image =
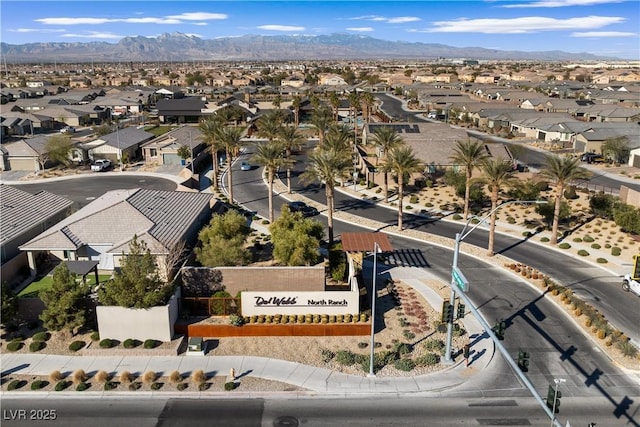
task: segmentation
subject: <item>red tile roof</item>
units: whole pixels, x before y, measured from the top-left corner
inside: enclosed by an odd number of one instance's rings
[[[386,234],[377,232],[365,233],[367,232],[346,232],[341,234],[343,250],[350,252],[374,252],[374,244],[376,243],[382,252],[392,252],[393,248]]]

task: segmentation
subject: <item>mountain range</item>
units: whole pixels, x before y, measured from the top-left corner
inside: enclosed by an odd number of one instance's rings
[[[250,35],[212,39],[203,39],[190,35],[177,32],[163,34],[157,37],[126,37],[115,43],[99,42],[75,43],[53,42],[30,43],[19,45],[0,43],[1,56],[7,61],[19,63],[42,62],[65,62],[172,61],[194,61],[307,60],[381,60],[459,58],[482,60],[512,60],[553,61],[596,60],[617,59],[600,57],[587,53],[571,53],[554,50],[529,52],[519,51],[505,51],[475,47],[455,47],[432,43],[389,41],[360,35],[338,34],[313,36],[295,35],[266,36],[260,35]]]

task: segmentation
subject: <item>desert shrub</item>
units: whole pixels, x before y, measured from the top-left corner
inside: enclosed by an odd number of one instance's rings
[[[31,390],[37,391],[46,386],[49,384],[47,381],[41,380],[36,380],[31,383]]]
[[[41,341],[32,341],[29,346],[29,350],[32,352],[36,352],[41,350],[42,349],[46,346],[45,342]]]
[[[92,333],[90,337],[92,341],[99,341],[100,339],[99,332],[96,331]]]
[[[123,342],[123,346],[128,349],[133,348],[139,345],[141,343],[137,340],[133,339],[127,339]]]
[[[601,248],[601,245],[597,243],[592,243],[590,247],[593,249],[597,250]]]
[[[175,384],[181,383],[183,379],[182,376],[179,371],[175,370],[169,374],[168,379],[170,383]]]
[[[427,353],[417,359],[418,364],[422,366],[431,366],[439,363],[440,361],[440,356],[434,353]]]
[[[603,264],[608,262],[608,260],[604,258],[597,258],[597,263]]]
[[[618,247],[615,246],[611,248],[611,255],[614,256],[619,256],[621,253],[621,249]]]
[[[144,341],[144,345],[143,345],[145,349],[152,349],[158,346],[159,344],[160,343],[156,340],[152,339],[148,339]]]
[[[412,345],[407,343],[396,343],[394,347],[394,351],[398,354],[401,355],[405,355],[411,353],[412,349]]]
[[[178,384],[177,383],[176,387],[179,391],[183,391],[184,390],[188,387],[188,383],[182,382]]]
[[[235,314],[233,314],[229,316],[229,323],[234,326],[242,326],[244,323],[244,321],[243,317]]]
[[[567,249],[571,248],[571,245],[569,243],[565,242],[561,243],[557,246],[561,249]]]
[[[542,242],[549,242],[550,240],[549,238],[545,236],[546,237],[541,237],[540,240]]]
[[[119,376],[119,381],[123,384],[128,384],[132,382],[133,380],[133,375],[128,371],[123,371]]]
[[[581,256],[589,256],[589,252],[583,249],[582,249],[580,250],[579,250],[577,254]]]
[[[62,380],[64,377],[60,371],[59,370],[55,370],[51,372],[48,377],[49,381],[53,383],[56,383]]]
[[[8,384],[7,389],[10,391],[18,389],[26,385],[26,381],[22,380],[13,380]]]
[[[75,370],[72,375],[72,380],[74,384],[78,384],[87,381],[88,377],[84,370],[81,369]]]
[[[569,186],[567,186],[564,192],[564,195],[565,199],[572,200],[579,198],[576,192],[576,187],[572,185]]]
[[[444,342],[444,341],[437,339],[430,339],[424,343],[424,348],[427,350],[434,350],[440,352],[444,351],[444,350],[446,346]]]
[[[638,353],[638,349],[628,340],[620,340],[617,344],[616,346],[621,352],[625,357],[634,358],[636,357]]]
[[[587,243],[589,243],[594,242],[594,238],[588,235],[586,236],[584,236],[583,241]]]
[[[57,382],[54,388],[55,391],[62,391],[69,387],[69,386],[71,383],[71,382],[63,380]]]
[[[106,339],[102,339],[99,343],[99,346],[102,348],[111,348],[113,345],[114,344],[112,340],[111,339],[105,338]]]
[[[410,198],[409,203],[415,204],[418,203],[418,196],[416,195],[411,195]]]
[[[95,374],[94,378],[99,384],[103,384],[110,380],[110,376],[106,371],[102,370],[100,371],[99,371]]]
[[[452,215],[452,219],[455,220],[461,220],[463,218],[462,215],[455,213],[457,214]]]
[[[24,343],[20,341],[12,341],[8,343],[6,347],[8,351],[14,352],[20,350],[24,345]]]
[[[366,342],[358,342],[358,348],[363,349],[367,347],[368,345],[368,343]]]
[[[50,339],[51,335],[50,333],[45,331],[41,331],[33,335],[32,339],[35,341],[47,341]]]
[[[581,239],[583,238],[577,237],[573,239],[573,242],[580,243],[584,240]]]
[[[110,391],[115,389],[118,385],[118,383],[113,381],[106,381],[104,384],[103,389],[106,391]]]
[[[336,362],[342,365],[348,366],[353,365],[356,361],[356,356],[353,352],[346,350],[341,350],[336,352],[335,358]]]
[[[324,363],[328,363],[330,361],[335,357],[335,353],[332,351],[328,349],[321,349],[320,351],[322,359]]]
[[[82,382],[76,385],[76,391],[80,391],[79,392],[87,390],[90,386],[90,384],[85,382]]]
[[[84,341],[76,340],[77,341],[73,341],[69,346],[69,350],[75,352],[79,351],[81,349],[85,346],[85,342]]]
[[[145,384],[151,384],[156,380],[157,376],[157,374],[153,371],[146,371],[142,376],[142,382]]]
[[[163,383],[161,382],[154,382],[150,384],[151,391],[152,390],[157,391],[163,387]]]
[[[194,371],[191,376],[191,380],[196,386],[200,386],[202,384],[206,382],[207,378],[203,370],[199,369]]]
[[[406,372],[410,371],[414,369],[416,365],[414,361],[410,359],[400,359],[395,361],[393,366],[397,369],[401,371],[406,371]]]
[[[235,389],[236,387],[236,383],[232,381],[228,382],[225,382],[224,385],[224,390],[227,391],[231,391]]]
[[[404,330],[403,333],[404,338],[408,340],[411,340],[415,338],[415,333],[414,333],[409,330]]]
[[[198,385],[198,390],[202,392],[208,390],[210,387],[210,383],[205,382]]]
[[[137,381],[129,384],[128,389],[131,391],[135,391],[141,388],[142,384],[142,383]]]

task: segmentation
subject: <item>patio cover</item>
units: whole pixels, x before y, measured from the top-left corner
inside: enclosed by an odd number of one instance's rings
[[[70,272],[83,276],[85,276],[89,273],[94,270],[99,263],[99,261],[91,261],[81,260],[79,261],[65,261],[66,264]]]
[[[347,252],[374,252],[374,244],[377,244],[381,252],[392,252],[393,248],[386,234],[377,232],[346,232],[341,234],[343,250]]]

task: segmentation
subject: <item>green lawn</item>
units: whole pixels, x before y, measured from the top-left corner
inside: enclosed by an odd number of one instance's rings
[[[174,129],[174,127],[168,126],[154,126],[156,127],[146,128],[145,127],[145,131],[149,132],[155,135],[156,137],[166,133],[173,129]]]
[[[35,281],[30,284],[17,295],[20,297],[37,297],[40,291],[51,288],[53,277],[48,275],[37,281]],[[92,273],[87,276],[87,284],[91,286],[95,285],[95,275]],[[99,275],[99,279],[101,283],[107,281],[112,276],[108,275]]]

